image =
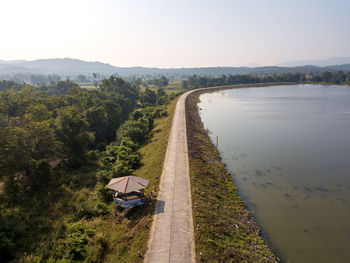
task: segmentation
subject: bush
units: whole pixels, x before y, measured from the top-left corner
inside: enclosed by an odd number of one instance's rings
[[[59,230],[60,234],[54,239],[49,242],[45,243],[43,247],[38,247],[35,253],[26,257],[25,262],[35,263],[74,262],[78,261],[83,262],[101,262],[101,261],[108,246],[106,239],[95,234],[95,230],[90,227],[88,223],[78,222],[79,223],[67,224],[62,224]]]
[[[53,262],[62,260],[63,262],[68,260],[71,261],[81,261],[85,260],[93,255],[89,255],[88,245],[90,240],[94,235],[94,230],[88,228],[80,223],[72,224],[67,226],[67,228],[64,239],[58,240],[57,244],[52,249],[50,260]]]
[[[101,183],[98,183],[96,187],[96,191],[98,195],[99,199],[106,203],[110,203],[113,200],[112,195],[112,190],[108,189],[105,184]],[[99,206],[98,209],[102,209],[103,208]]]
[[[99,156],[98,155],[97,151],[90,151],[87,153],[87,157],[88,161],[92,161],[93,162],[97,161]]]
[[[168,115],[168,114],[167,110],[163,110],[161,113],[162,118],[163,117],[167,117]]]
[[[98,214],[96,210],[92,207],[86,204],[84,204],[80,206],[79,207],[75,214],[75,219],[78,220],[83,219],[81,218],[90,219],[94,217],[98,216]]]
[[[142,119],[138,119],[140,120],[129,120],[124,123],[118,130],[116,135],[117,137],[117,141],[121,142],[122,138],[129,137],[134,143],[141,144],[144,142],[149,131],[148,122]]]
[[[135,169],[139,166],[142,157],[140,153],[136,152],[137,144],[133,143],[130,138],[123,138],[120,145],[113,144],[109,145],[104,153],[104,163],[108,165],[109,164],[111,165],[114,175],[119,177],[123,176],[128,175]]]
[[[16,225],[18,223],[15,215],[6,215],[0,214],[0,262],[6,262],[12,259],[16,253],[15,246],[16,239],[18,236]]]
[[[109,165],[110,166],[105,166],[103,170],[100,170],[98,171],[96,177],[97,175],[97,180],[103,184],[108,184],[109,181],[113,178],[113,174],[111,170],[111,166]]]
[[[106,215],[110,213],[110,209],[107,207],[105,203],[98,202],[95,204],[95,208],[96,210],[98,215],[102,215],[100,216]],[[109,195],[112,200],[111,196],[112,198],[111,190],[107,189],[109,191]],[[109,202],[112,201],[111,199]]]
[[[113,171],[114,177],[121,177],[131,175],[131,174],[134,170],[133,168],[129,166],[126,162],[119,162],[114,165],[113,166]]]

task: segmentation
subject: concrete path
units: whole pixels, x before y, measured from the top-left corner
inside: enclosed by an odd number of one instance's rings
[[[145,262],[150,263],[181,262],[195,262],[195,256],[191,194],[188,155],[185,112],[185,100],[188,92],[180,97],[177,103],[173,119],[172,126],[162,173],[160,183],[160,190],[157,203],[157,211],[153,223],[148,251],[145,256]]]

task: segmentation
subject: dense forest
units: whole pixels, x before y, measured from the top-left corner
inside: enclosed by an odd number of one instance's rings
[[[343,71],[333,72],[328,71],[321,73],[309,73],[311,74],[296,73],[278,74],[257,76],[255,75],[223,75],[220,77],[209,77],[193,75],[189,78],[182,81],[182,87],[185,89],[193,89],[209,87],[242,84],[264,83],[279,82],[306,82],[319,83],[342,84],[350,84],[350,71],[344,72]]]
[[[141,156],[136,150],[149,138],[155,118],[165,115],[164,106],[175,96],[168,96],[161,87],[155,90],[139,88],[115,76],[101,81],[99,88],[85,89],[68,80],[49,85],[29,86],[8,81],[0,81],[0,262],[6,262],[24,253],[35,256],[25,259],[29,262],[48,262],[80,260],[96,262],[99,254],[98,249],[103,250],[104,245],[102,239],[91,239],[95,230],[82,227],[81,220],[110,213],[107,205],[111,199],[111,192],[105,186],[112,177],[130,175],[140,164]],[[87,186],[93,193],[85,203],[72,203],[74,191],[78,191],[81,186]],[[68,216],[68,223],[56,222],[63,216]]]

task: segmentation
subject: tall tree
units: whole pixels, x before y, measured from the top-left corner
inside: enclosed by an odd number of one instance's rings
[[[156,93],[148,88],[145,89],[145,90],[140,93],[140,100],[141,104],[145,107],[146,106],[154,106],[156,103]]]
[[[109,93],[116,93],[120,95],[133,101],[133,102],[137,100],[138,98],[138,91],[137,87],[133,86],[126,82],[122,79],[117,77],[111,76],[110,78],[102,80],[100,84],[101,91]]]
[[[59,110],[58,115],[55,121],[55,131],[59,140],[63,143],[63,150],[64,156],[68,161],[69,165],[74,168],[77,168],[81,166],[86,158],[86,152],[90,144],[92,144],[94,140],[94,134],[91,132],[89,132],[89,124],[85,117],[83,117],[78,108],[72,106]]]

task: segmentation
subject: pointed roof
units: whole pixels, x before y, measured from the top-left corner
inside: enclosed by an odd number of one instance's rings
[[[126,176],[124,177],[114,178],[108,183],[107,188],[117,191],[121,193],[127,193],[143,189],[148,186],[149,180],[147,179],[135,176]]]

